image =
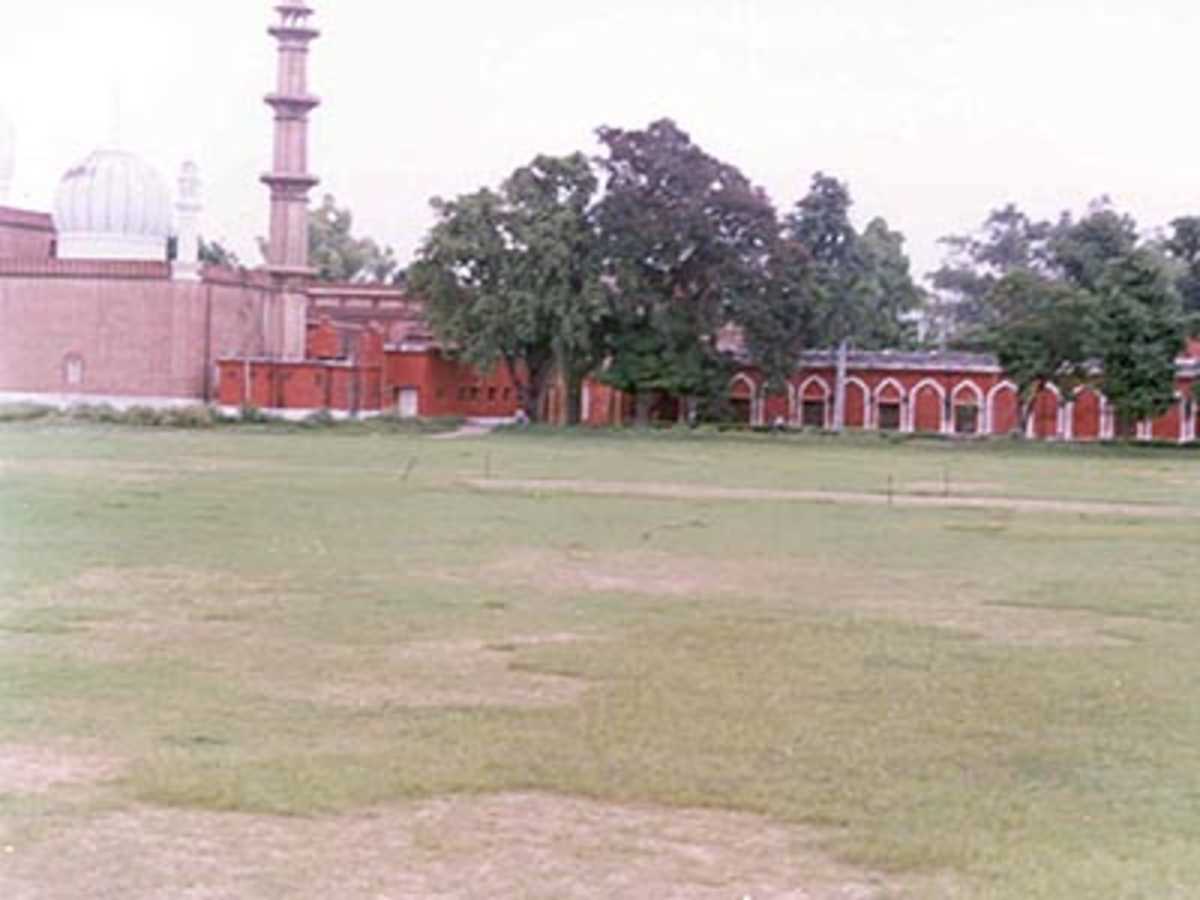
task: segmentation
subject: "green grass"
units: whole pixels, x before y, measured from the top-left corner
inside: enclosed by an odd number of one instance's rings
[[[1200,880],[1200,669],[1194,649],[1200,617],[1195,520],[718,501],[478,493],[460,482],[481,477],[649,481],[774,488],[938,490],[938,486],[991,495],[1200,506],[1200,453],[1142,448],[1087,448],[755,436],[503,433],[485,439],[444,442],[388,429],[286,433],[272,428],[192,432],[22,422],[0,428],[0,745],[88,741],[129,762],[103,802],[311,816],[451,793],[543,790],[615,801],[730,809],[828,828],[830,848],[843,860],[904,876],[949,872],[958,897],[1184,897]],[[0,794],[0,819],[36,820],[54,795],[30,807]],[[566,690],[557,702],[526,703],[530,685]],[[577,640],[531,641],[539,635],[577,635]]]

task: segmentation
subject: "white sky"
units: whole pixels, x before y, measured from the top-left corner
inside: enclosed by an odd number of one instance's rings
[[[427,200],[492,184],[539,152],[593,151],[596,126],[642,127],[658,116],[672,116],[707,151],[738,165],[785,210],[801,196],[818,168],[850,182],[860,223],[879,214],[907,235],[916,273],[925,273],[941,259],[937,237],[975,227],[989,209],[1011,200],[1037,215],[1052,216],[1107,192],[1147,230],[1200,209],[1200,133],[1196,97],[1200,5],[1192,0],[620,0],[586,4],[564,0],[389,2],[385,0],[313,0],[323,37],[313,46],[312,86],[326,103],[314,114],[312,161],[322,186],[357,213],[357,230],[394,246],[406,262],[432,221]],[[273,16],[271,0],[59,0],[49,3],[7,1],[0,32],[0,102],[20,133],[14,202],[49,210],[59,176],[113,134],[113,95],[120,93],[120,143],[144,156],[172,180],[186,157],[199,162],[206,185],[205,235],[223,240],[257,264],[254,237],[266,232],[266,190],[256,179],[268,168],[272,121],[261,96],[274,86],[274,46],[264,30]]]

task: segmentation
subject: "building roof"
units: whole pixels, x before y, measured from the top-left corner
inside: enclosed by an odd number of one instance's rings
[[[54,233],[54,226],[51,214],[0,205],[0,227]]]
[[[103,279],[148,280],[165,280],[170,278],[170,266],[165,262],[132,260],[64,260],[48,258],[32,259],[0,259],[0,277]]]

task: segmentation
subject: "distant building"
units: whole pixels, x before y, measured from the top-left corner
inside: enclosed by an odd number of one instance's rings
[[[320,100],[307,90],[308,45],[319,36],[305,0],[281,0],[271,29],[279,54],[278,85],[265,99],[274,113],[273,166],[262,178],[270,193],[270,229],[265,267],[250,271],[203,265],[198,259],[201,183],[199,167],[185,163],[172,192],[156,168],[123,147],[100,147],[63,176],[51,213],[7,207],[16,161],[16,131],[0,114],[0,402],[27,401],[58,404],[254,406],[295,416],[325,409],[347,414],[395,413],[404,416],[509,419],[519,406],[518,388],[509,372],[481,373],[450,358],[430,335],[421,302],[395,287],[319,284],[308,264],[308,194],[318,181],[308,170],[307,122]],[[793,426],[831,428],[840,412],[846,428],[959,435],[1004,434],[1019,428],[1016,391],[991,356],[948,353],[849,353],[842,378],[833,353],[806,353],[783,391],[767,392],[762,374],[746,363],[729,383],[729,404],[743,423],[762,426],[781,420]],[[1032,437],[1097,441],[1117,436],[1117,424],[1105,397],[1086,387],[1070,398],[1043,390],[1026,427]],[[1200,376],[1200,346],[1179,361],[1178,403],[1161,419],[1136,425],[1137,437],[1186,442],[1196,441],[1200,411],[1191,391]],[[585,424],[622,425],[633,417],[633,398],[589,379],[580,398]],[[687,403],[661,395],[652,408],[658,420],[686,421]],[[549,390],[541,414],[553,422],[565,417],[563,387]],[[733,329],[723,337],[735,358],[742,348]]]

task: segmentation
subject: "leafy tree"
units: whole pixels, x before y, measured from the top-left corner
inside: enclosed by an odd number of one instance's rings
[[[408,273],[409,287],[425,300],[434,332],[459,358],[484,371],[503,365],[520,389],[522,406],[534,420],[556,368],[567,382],[569,418],[578,420],[578,389],[583,376],[597,365],[605,349],[603,340],[609,300],[601,278],[590,216],[598,183],[585,157],[577,154],[562,158],[542,156],[514,172],[497,193],[487,188],[453,201],[433,200],[438,219]]]
[[[1126,256],[1138,245],[1137,223],[1130,217],[1114,210],[1107,198],[1101,198],[1090,205],[1087,215],[1075,222],[1066,212],[1052,231],[1048,244],[1048,258],[1055,272],[1066,281],[1088,291],[1097,291],[1111,263]]]
[[[797,241],[781,237],[775,244],[762,277],[743,285],[738,299],[737,317],[749,356],[763,371],[769,389],[782,389],[795,371],[800,354],[818,339],[818,301],[811,260],[807,249]]]
[[[539,156],[529,165],[516,170],[503,187],[508,206],[511,234],[516,254],[513,289],[522,292],[519,302],[526,310],[536,310],[565,389],[567,425],[579,423],[582,381],[601,363],[606,352],[605,340],[611,321],[609,292],[602,282],[599,249],[592,214],[599,183],[586,157],[578,153],[565,157]]]
[[[815,328],[813,338],[818,344],[839,343],[862,330],[864,310],[859,298],[859,283],[863,275],[864,261],[859,247],[858,236],[849,218],[852,202],[847,185],[818,171],[813,177],[810,190],[784,219],[783,225],[785,237],[806,249],[810,260],[809,270],[815,303],[812,317]]]
[[[353,215],[348,208],[338,206],[333,196],[325,195],[321,205],[309,212],[309,263],[317,270],[319,279],[326,282],[388,283],[397,273],[397,262],[390,247],[381,246],[369,238],[357,238],[353,236]]]
[[[645,424],[655,392],[662,390],[693,397],[710,395],[729,365],[717,347],[717,334],[728,321],[737,318],[738,296],[747,296],[763,275],[777,231],[775,213],[766,195],[736,168],[707,154],[671,121],[661,119],[643,130],[631,131],[605,127],[598,132],[608,154],[598,162],[606,177],[604,197],[595,212],[608,276],[614,289],[615,328],[610,342],[611,362],[603,376],[612,385],[636,393],[638,422]]]
[[[1200,316],[1200,216],[1179,217],[1171,222],[1171,232],[1164,245],[1165,252],[1180,266],[1176,281],[1176,287],[1180,295],[1185,313],[1195,316]]]
[[[218,241],[207,241],[201,238],[199,242],[199,261],[203,263],[233,269],[241,268],[241,263],[237,254],[224,246]]]
[[[1184,344],[1183,320],[1178,296],[1160,259],[1144,248],[1128,253],[1110,264],[1099,279],[1096,330],[1096,346],[1102,366],[1101,388],[1115,408],[1119,420],[1126,424],[1159,417],[1175,403],[1176,359]]]
[[[818,171],[807,194],[784,220],[785,237],[805,247],[810,257],[809,271],[815,308],[812,314],[815,342],[825,344],[853,340],[861,346],[871,348],[910,343],[913,329],[906,319],[923,304],[923,294],[911,277],[910,264],[903,250],[904,235],[891,230],[883,219],[875,218],[860,236],[850,220],[851,196],[847,185]]]
[[[1011,203],[990,213],[979,230],[972,234],[947,236],[940,241],[948,250],[947,260],[929,276],[938,300],[935,308],[943,338],[985,326],[995,311],[985,300],[1001,279],[1015,272],[1048,273],[1051,267],[1049,243],[1055,227],[1051,222],[1032,219]]]
[[[862,269],[856,294],[864,309],[862,324],[856,338],[857,344],[868,349],[907,347],[915,344],[917,335],[912,315],[925,306],[925,293],[912,279],[910,262],[904,251],[904,237],[902,233],[890,229],[883,218],[875,218],[868,225],[858,240]]]
[[[992,323],[982,332],[984,345],[996,353],[1001,366],[1017,387],[1022,425],[1027,425],[1037,396],[1043,388],[1054,384],[1064,396],[1069,396],[1089,375],[1092,340],[1090,325],[1095,314],[1095,300],[1089,293],[1064,282],[1023,268],[1004,275],[989,291],[983,301],[985,317]]]

